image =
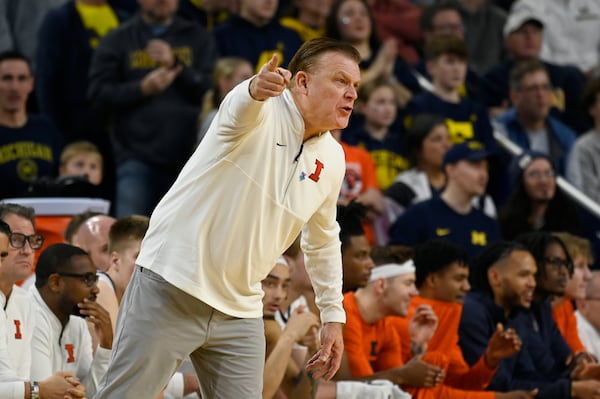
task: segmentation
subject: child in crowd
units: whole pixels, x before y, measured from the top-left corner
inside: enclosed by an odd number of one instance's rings
[[[381,80],[363,84],[359,89],[358,110],[364,117],[363,125],[356,125],[343,131],[342,140],[351,145],[357,145],[366,149],[371,155],[375,162],[377,179],[380,189],[384,190],[392,184],[399,173],[409,168],[410,164],[403,149],[403,136],[400,131],[395,129],[395,123],[398,112],[395,93],[393,87],[388,81]]]
[[[89,182],[94,185],[100,185],[103,178],[103,157],[97,146],[90,142],[86,141],[78,141],[68,144],[63,150],[60,159],[59,176],[77,176],[86,175]]]

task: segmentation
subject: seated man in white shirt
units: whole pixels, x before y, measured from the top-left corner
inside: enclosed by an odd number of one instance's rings
[[[45,249],[39,257],[36,269],[36,285],[31,291],[37,305],[35,311],[36,323],[33,336],[31,377],[35,380],[46,378],[58,370],[70,371],[76,374],[86,386],[90,397],[95,393],[97,383],[106,371],[112,346],[113,333],[109,313],[95,301],[98,291],[96,270],[89,255],[82,249],[66,244],[54,244]],[[93,355],[91,335],[84,318],[90,321],[95,327],[95,331],[99,339],[99,346]]]
[[[24,379],[17,375],[13,367],[7,348],[7,330],[8,324],[5,312],[0,312],[0,399],[52,399],[75,398],[83,398],[85,394],[85,388],[79,382],[77,378],[74,378],[72,373],[58,372],[43,381],[36,382]],[[0,273],[3,269],[3,262],[8,256],[9,242],[12,234],[8,225],[4,222],[0,221]],[[2,290],[0,290],[0,305],[4,310],[6,307],[6,298]]]
[[[598,359],[600,359],[600,271],[592,271],[592,278],[588,281],[586,289],[586,298],[582,300],[576,300],[577,310],[575,313],[577,320],[577,327],[579,332],[579,336],[582,342],[588,351]]]
[[[34,320],[31,294],[21,286],[16,285],[17,281],[22,281],[33,275],[33,266],[35,253],[43,244],[43,236],[36,234],[34,209],[17,204],[6,203],[0,205],[0,220],[6,223],[9,227],[11,232],[6,256],[2,261],[2,267],[0,271],[0,289],[6,300],[5,309],[6,319],[11,322],[6,327],[6,334],[8,353],[14,371],[20,378],[29,379],[31,364],[31,344]]]

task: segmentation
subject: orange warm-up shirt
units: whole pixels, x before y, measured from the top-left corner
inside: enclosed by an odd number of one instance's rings
[[[392,324],[399,336],[402,347],[403,359],[406,360],[412,357],[410,345],[409,321],[418,306],[422,304],[431,305],[438,318],[438,328],[428,343],[426,354],[435,352],[442,353],[448,358],[449,363],[444,384],[456,388],[478,392],[471,392],[474,398],[491,399],[495,396],[493,392],[482,391],[489,385],[497,369],[491,369],[486,365],[484,355],[471,368],[465,360],[458,344],[458,331],[462,310],[461,304],[444,301],[438,301],[417,296],[412,299],[407,317],[392,317]]]
[[[372,324],[367,324],[363,319],[360,313],[354,292],[349,292],[344,295],[344,304],[347,320],[343,335],[345,348],[350,370],[353,377],[362,377],[371,375],[376,372],[403,366],[402,347],[401,338],[397,333],[394,325],[396,317],[386,317]],[[466,391],[450,387],[445,383],[433,388],[420,388],[408,386],[401,387],[412,395],[413,399],[493,399],[495,395],[491,392],[484,392]],[[423,360],[443,368],[448,372],[448,360],[444,353],[436,352],[428,352],[423,356]]]
[[[343,185],[340,191],[340,197],[346,200],[351,200],[369,189],[375,189],[379,190],[379,185],[377,179],[375,162],[369,152],[362,148],[357,146],[353,146],[343,142],[340,142],[345,155],[346,167],[346,172]],[[373,223],[369,222],[363,222],[362,226],[369,241],[373,246],[376,242],[376,237]]]
[[[397,334],[390,324],[390,318],[384,318],[373,324],[367,324],[360,315],[357,302],[353,292],[349,292],[344,295],[344,306],[346,313],[346,326],[344,330],[344,345],[350,368],[351,373],[353,377],[362,377],[371,375],[378,371],[387,370],[392,368],[401,367],[404,363],[402,359],[400,342]]]
[[[552,314],[558,328],[571,350],[575,353],[586,351],[586,349],[580,339],[578,331],[577,322],[575,315],[575,311],[572,300],[565,298],[562,303],[552,309]]]

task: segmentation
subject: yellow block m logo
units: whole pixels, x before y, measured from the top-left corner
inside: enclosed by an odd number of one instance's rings
[[[487,244],[487,237],[485,232],[473,231],[471,231],[471,242],[473,245],[486,246]]]

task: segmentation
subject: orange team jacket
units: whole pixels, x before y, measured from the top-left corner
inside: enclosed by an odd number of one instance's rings
[[[491,369],[486,365],[484,355],[480,358],[478,362],[471,367],[465,361],[458,343],[458,329],[463,305],[445,301],[438,301],[417,296],[412,298],[407,318],[393,316],[391,323],[398,334],[402,345],[402,355],[404,360],[410,359],[412,355],[410,346],[409,321],[415,311],[416,307],[422,304],[431,305],[438,318],[438,327],[428,344],[426,353],[439,352],[444,354],[448,359],[449,364],[444,383],[449,386],[465,390],[482,391],[486,388],[494,376],[496,369]],[[477,392],[479,398],[494,398],[493,392]]]
[[[387,317],[372,324],[367,324],[362,318],[353,292],[349,292],[344,295],[344,306],[347,318],[344,334],[344,344],[350,370],[353,377],[365,377],[380,371],[403,366],[402,347],[401,339],[393,325],[393,317]],[[466,391],[453,388],[444,383],[432,388],[420,388],[408,386],[401,387],[417,399],[494,399],[494,392],[484,392]],[[445,355],[440,352],[428,352],[423,357],[424,361],[438,366],[448,370],[448,360]]]
[[[346,167],[346,172],[340,194],[341,199],[350,200],[354,198],[371,188],[380,189],[377,180],[375,162],[367,150],[361,147],[349,145],[343,142],[340,142],[345,155]],[[374,228],[372,222],[363,222],[362,225],[370,244],[373,245],[377,242]]]
[[[552,309],[552,314],[558,328],[571,350],[575,353],[586,351],[586,349],[580,339],[578,331],[577,322],[575,315],[575,311],[572,300],[565,298],[560,304]]]

